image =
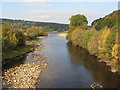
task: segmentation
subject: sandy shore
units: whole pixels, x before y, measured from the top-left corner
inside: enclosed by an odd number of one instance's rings
[[[58,33],[58,36],[65,38],[66,38],[67,34],[68,33]]]
[[[40,36],[36,38],[41,39],[42,39],[46,37],[47,36]]]

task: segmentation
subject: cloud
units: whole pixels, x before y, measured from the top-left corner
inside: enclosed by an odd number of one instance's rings
[[[27,2],[29,3],[25,3],[25,6],[38,8],[45,8],[53,6],[51,5],[46,2],[38,2],[40,3],[34,2]]]
[[[66,23],[68,24],[69,23],[69,19],[72,15],[79,14],[84,14],[87,18],[89,22],[89,26],[90,25],[92,21],[101,17],[101,16],[105,16],[105,12],[99,12],[95,13],[95,11],[89,10],[90,9],[83,5],[79,5],[81,6],[77,6],[69,10],[65,9],[66,10],[55,10],[51,9],[47,10],[32,10],[34,11],[31,10],[26,13],[29,15],[31,15],[29,19],[37,21],[53,22]]]
[[[54,22],[67,23],[65,22],[66,18],[65,20],[66,17],[64,16],[68,15],[67,12],[54,10],[37,10],[39,11],[35,10],[37,11],[31,11],[27,13],[30,15],[31,15],[31,19],[33,19],[37,21],[45,21],[49,22],[47,21]],[[64,18],[64,19],[63,20],[63,18]]]
[[[35,3],[25,2],[23,7],[26,9],[23,10],[19,12],[22,14],[19,14],[13,11],[12,12],[8,11],[3,11],[5,12],[4,16],[16,18],[18,19],[19,18],[27,20],[35,21],[48,22],[66,23],[69,23],[69,19],[72,15],[79,14],[84,14],[87,18],[89,22],[89,26],[91,22],[96,19],[102,17],[100,16],[105,16],[105,15],[110,13],[110,10],[111,9],[108,9],[111,6],[106,6],[107,7],[108,7],[106,10],[105,6],[91,7],[90,9],[90,6],[86,6],[89,4],[85,4],[73,5],[69,6],[69,4],[63,4],[66,5],[65,8],[60,6],[62,6],[61,3],[59,7],[59,4],[54,4],[43,2]],[[52,8],[47,8],[50,7],[51,7],[52,5]],[[113,10],[112,8],[111,11],[113,11]],[[103,11],[100,11],[101,10]]]
[[[38,19],[47,19],[51,17],[48,15],[40,15],[35,17],[34,15],[34,20],[35,18]]]

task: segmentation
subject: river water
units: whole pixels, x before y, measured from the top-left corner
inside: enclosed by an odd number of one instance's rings
[[[115,88],[119,86],[118,81],[118,75],[116,74],[111,73],[108,67],[103,63],[99,63],[95,57],[89,56],[89,54],[84,50],[74,46],[70,44],[68,44],[68,42],[65,38],[59,37],[54,33],[52,33],[47,36],[49,37],[44,38],[41,42],[45,47],[40,53],[49,59],[47,69],[44,71],[43,72],[39,79],[40,80],[37,84],[37,88],[89,88],[92,83],[93,85],[93,83],[102,85],[105,88]]]

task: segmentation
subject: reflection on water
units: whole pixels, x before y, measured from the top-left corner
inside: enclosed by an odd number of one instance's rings
[[[40,77],[40,82],[38,82],[37,87],[40,88],[89,88],[91,84],[96,83],[97,83],[107,88],[112,88],[120,86],[120,85],[118,82],[118,75],[116,74],[111,73],[108,66],[103,65],[105,64],[98,63],[97,59],[91,56],[84,50],[67,43],[67,40],[61,37],[58,37],[57,34],[49,34],[49,36],[41,41],[43,45],[44,43],[45,49],[38,51],[34,51],[36,54],[41,56],[44,52],[44,56],[48,58],[49,60],[48,68],[44,71]],[[5,65],[2,67],[7,68],[13,67],[15,66],[25,62],[26,61],[34,61],[31,54],[33,53],[29,53],[29,54],[25,56],[20,59],[10,63],[9,65]]]
[[[55,34],[48,34],[50,35],[46,38],[42,40],[42,44],[46,45],[45,46],[45,50],[44,48],[41,52],[46,54],[43,54],[49,58],[49,63],[48,67],[42,74],[40,78],[40,82],[38,82],[37,87],[42,88],[87,88],[93,83],[98,83],[102,85],[104,87],[111,88],[118,87],[118,75],[110,72],[108,67],[103,64],[99,63],[98,63],[97,59],[96,59],[88,54],[85,50],[79,48],[71,45],[72,44],[67,44],[67,40],[63,38],[59,37]]]
[[[118,82],[119,84],[118,79],[118,75],[111,72],[110,73],[109,67],[104,64],[98,63],[98,62],[95,58],[91,56],[83,49],[81,49],[70,44],[68,44],[68,48],[71,58],[71,62],[75,64],[72,64],[76,66],[77,65],[79,66],[80,65],[79,62],[83,64],[86,69],[90,71],[95,81],[100,84],[104,87],[110,87],[108,88],[118,87]]]

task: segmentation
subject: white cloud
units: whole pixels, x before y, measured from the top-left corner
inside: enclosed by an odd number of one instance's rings
[[[47,19],[51,17],[48,15],[40,15],[33,18],[40,19]]]
[[[41,9],[39,8],[43,7],[41,8],[50,7],[52,6],[48,3],[44,2],[41,2],[37,3],[25,3],[25,6],[30,7],[32,8],[28,9],[31,11],[25,10],[27,11],[22,10],[24,11],[21,13],[25,15],[19,16],[20,15],[15,16],[14,12],[10,13],[11,12],[6,12],[9,14],[5,14],[15,18],[21,18],[26,20],[37,21],[51,22],[64,23],[69,23],[69,19],[72,15],[79,14],[84,14],[87,18],[89,22],[89,26],[91,22],[96,19],[102,17],[100,16],[105,16],[107,14],[105,10],[105,12],[99,12],[99,10],[94,8],[92,9],[94,10],[91,10],[85,6],[81,4],[80,6],[77,6],[73,8],[68,10],[66,9],[62,10],[64,9],[60,10],[61,9],[56,10],[56,8],[50,9],[52,8],[48,9],[49,8],[45,9]],[[103,8],[105,7],[101,7],[101,10],[105,9]],[[39,9],[34,8],[36,7]],[[27,0],[25,0],[27,1],[29,0]],[[30,0],[31,1],[33,0]]]
[[[60,10],[62,11],[58,10],[35,10],[31,11],[31,10],[26,13],[31,16],[29,16],[30,18],[28,19],[38,21],[53,22],[65,23],[69,23],[69,19],[72,15],[79,14],[84,14],[87,18],[89,22],[89,26],[90,25],[92,21],[101,17],[102,15],[102,17],[106,15],[107,13],[105,15],[105,12],[99,12],[95,13],[94,11],[90,10],[85,6],[81,5],[81,6],[74,7],[73,9],[69,10]]]
[[[38,2],[40,3],[34,2],[29,2],[24,4],[26,5],[24,6],[33,7],[42,8],[51,7],[53,5],[51,5],[46,2]]]
[[[44,10],[46,11],[42,10],[37,10],[39,11],[32,11],[27,13],[30,15],[31,15],[31,19],[33,19],[37,21],[45,21],[56,22],[67,23],[63,20],[66,20],[65,18],[67,18],[64,16],[68,15],[67,12],[60,11],[52,10]],[[63,19],[63,18],[64,18],[65,19]]]

